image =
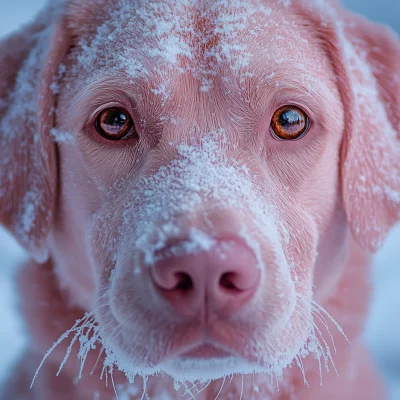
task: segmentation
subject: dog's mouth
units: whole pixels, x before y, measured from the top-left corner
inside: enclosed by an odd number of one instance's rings
[[[149,335],[152,337],[151,342],[164,344],[160,346],[156,344],[148,348],[144,357],[152,368],[157,369],[166,364],[178,362],[197,361],[217,360],[222,361],[231,358],[235,358],[245,360],[248,362],[257,362],[256,358],[251,352],[245,351],[251,340],[253,330],[246,326],[249,330],[244,331],[237,326],[219,321],[209,326],[204,326],[198,323],[188,324],[181,326],[170,327],[168,334],[161,326],[159,330],[162,334],[158,336]],[[136,345],[136,340],[132,341],[131,331],[126,328],[127,334],[121,334],[118,346],[116,341],[113,337],[110,341],[106,334],[103,341],[110,344],[110,350],[118,348],[128,356],[134,357],[141,350]],[[136,359],[138,363],[142,363],[144,359]]]
[[[329,331],[328,323],[347,339],[343,331],[334,319],[320,306],[308,299],[317,321],[312,323],[310,329],[305,329],[301,343],[292,343],[293,336],[281,335],[283,339],[291,340],[286,347],[284,341],[277,341],[274,347],[257,348],[257,335],[246,330],[242,331],[231,324],[219,324],[206,330],[195,327],[186,326],[176,332],[169,331],[170,336],[160,335],[161,341],[157,340],[157,336],[146,336],[148,345],[142,345],[127,339],[118,343],[115,336],[110,335],[105,326],[92,313],[88,313],[60,337],[46,354],[35,375],[33,383],[42,365],[56,347],[65,341],[69,343],[65,357],[59,366],[61,371],[70,355],[73,344],[79,342],[78,358],[80,363],[79,379],[81,378],[88,354],[97,349],[97,353],[94,357],[103,364],[101,375],[112,376],[113,371],[118,370],[123,373],[129,382],[133,382],[136,376],[148,377],[160,373],[165,373],[178,382],[210,381],[234,375],[261,374],[279,377],[285,368],[295,362],[304,375],[304,368],[302,360],[312,352],[320,366],[324,365],[328,372],[330,363],[334,366],[330,344],[324,337],[324,327],[333,342],[333,338]],[[110,326],[113,332],[126,331],[113,322]],[[294,318],[292,323],[304,325],[306,321],[300,318],[297,322]],[[130,336],[132,340],[132,330]]]
[[[219,379],[227,375],[242,374],[247,372],[254,372],[258,370],[262,370],[261,366],[251,362],[246,358],[242,357],[234,351],[222,348],[220,345],[208,343],[200,343],[189,350],[185,349],[181,352],[167,358],[159,365],[161,369],[176,380],[193,381],[205,381]]]
[[[179,358],[183,360],[192,359],[205,359],[218,358],[222,359],[223,358],[232,357],[233,354],[212,344],[202,343],[195,347],[190,350],[186,351],[179,355]]]

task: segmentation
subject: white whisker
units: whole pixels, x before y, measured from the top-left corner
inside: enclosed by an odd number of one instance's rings
[[[185,394],[189,395],[191,397],[189,398],[195,399],[195,398],[191,390],[188,386],[186,382],[183,382],[183,384],[185,388]]]
[[[320,384],[322,387],[322,366],[321,357],[323,361],[325,370],[329,373],[329,364],[332,365],[337,375],[339,374],[333,359],[330,346],[325,339],[323,334],[315,321],[319,321],[328,333],[335,354],[337,354],[337,350],[334,338],[329,328],[328,321],[332,323],[341,335],[350,343],[344,331],[337,321],[330,315],[328,311],[321,306],[315,301],[306,297],[298,292],[296,297],[302,302],[296,302],[296,309],[300,312],[308,319],[313,328],[309,333],[308,344],[303,348],[299,354],[302,358],[306,357],[309,352],[316,354],[316,358],[318,362],[320,378]],[[303,308],[301,307],[304,303],[311,305],[311,316],[305,315]],[[300,357],[296,357],[296,361],[301,371],[302,367],[299,364],[301,360]]]
[[[141,400],[146,399],[146,400],[150,400],[150,399],[147,393],[147,382],[148,378],[147,376],[143,376],[143,391],[142,395]]]
[[[319,369],[320,383],[321,388],[323,385],[322,371],[321,356],[322,355],[318,354],[318,363]]]
[[[93,376],[94,372],[98,365],[102,355],[103,355],[104,351],[105,351],[103,347],[100,351],[95,363],[90,373],[91,376]]]
[[[225,382],[226,378],[224,377],[222,384],[218,393],[214,400],[217,400],[221,393],[223,389]]]
[[[205,390],[210,385],[212,381],[210,380],[207,381],[209,382],[206,382],[205,386],[200,390],[198,390],[196,385],[196,388],[198,391],[197,394],[199,394]]]
[[[333,346],[334,353],[337,354],[337,350],[336,348],[334,339],[325,320],[322,315],[320,315],[318,311],[313,311],[313,315],[322,323],[329,335]]]
[[[320,330],[317,325],[313,322],[314,329],[316,330],[322,340],[323,346],[320,343],[320,349],[322,353],[322,355],[324,359],[324,363],[326,371],[329,372],[329,360],[331,361],[334,366],[334,364],[331,355],[330,347],[324,338],[321,331]]]
[[[243,396],[244,388],[244,375],[242,374],[241,389],[240,399],[238,400],[242,400]]]
[[[110,371],[109,371],[111,379],[112,385],[116,398],[119,399],[119,398],[115,385],[113,375],[113,370],[114,369],[110,368]]]
[[[334,324],[338,331],[339,331],[349,344],[351,344],[351,343],[348,338],[343,329],[335,319],[331,316],[327,310],[326,310],[316,302],[312,300],[311,302],[313,306],[317,307],[319,311],[326,315],[333,324]]]
[[[85,325],[92,317],[92,313],[86,313],[84,317],[82,319],[76,320],[75,325],[74,323],[73,327],[68,330],[63,334],[60,337],[46,353],[38,367],[32,380],[30,388],[32,388],[37,377],[44,363],[50,355],[54,350],[57,347],[66,339],[68,338],[71,333],[76,332],[77,332],[77,334],[82,331],[82,327],[80,326],[81,324]],[[75,338],[76,334],[74,337]]]
[[[83,371],[87,358],[89,352],[96,349],[96,342],[101,341],[98,330],[98,325],[93,322],[91,326],[87,330],[86,334],[82,334],[79,338],[80,345],[80,349],[78,353],[78,358],[80,362],[79,379],[81,379]],[[92,338],[90,337],[92,330],[93,332]]]
[[[301,371],[303,377],[303,381],[306,386],[309,387],[308,380],[307,382],[306,375],[304,365],[300,357],[300,356],[297,355],[295,359],[296,359],[296,362]]]

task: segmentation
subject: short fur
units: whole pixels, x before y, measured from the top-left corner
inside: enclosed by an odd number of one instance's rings
[[[2,399],[112,399],[118,391],[121,398],[196,399],[384,399],[384,388],[360,338],[369,302],[369,252],[376,251],[400,216],[400,40],[391,30],[343,10],[335,1],[269,0],[181,0],[172,2],[133,0],[54,1],[30,24],[0,42],[0,221],[32,255],[32,261],[21,269],[18,279],[22,308],[30,334],[30,346],[10,377]],[[236,313],[207,322],[181,316],[156,290],[149,272],[171,242],[195,246],[191,261],[210,253],[203,236],[211,240],[231,239],[243,242],[256,258],[261,276],[258,291]],[[140,139],[112,143],[97,135],[93,121],[100,109],[117,105],[130,111]],[[268,128],[275,109],[290,103],[305,109],[313,122],[310,131],[300,141],[276,141]],[[205,341],[232,354],[231,363],[224,359],[183,362],[183,355]],[[49,353],[30,390],[30,384],[46,350],[78,321],[70,335],[80,339],[57,379],[55,375],[69,347],[67,339]],[[76,381],[82,361],[87,361],[80,380]]]

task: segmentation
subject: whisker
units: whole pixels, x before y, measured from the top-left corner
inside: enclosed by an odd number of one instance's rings
[[[199,390],[198,391],[197,385],[200,383],[194,382],[190,382],[192,386],[188,389],[191,390],[196,389],[198,394]],[[182,394],[181,397],[184,397],[186,394],[186,392]]]
[[[119,398],[115,385],[113,375],[113,370],[111,367],[109,372],[110,374],[110,375],[113,388],[116,398],[119,399]]]
[[[200,392],[198,388],[198,385],[202,383],[200,382],[188,382],[192,385],[191,387],[187,386],[186,387],[184,383],[185,389],[185,393],[183,393],[181,397],[188,395],[191,397],[193,396],[192,391],[192,390],[196,389],[197,393],[195,394],[199,394]],[[202,390],[204,390],[203,388]],[[188,392],[189,390],[189,394]]]
[[[95,370],[98,365],[102,355],[103,355],[104,351],[105,351],[103,347],[100,351],[95,363],[90,373],[91,376],[93,376]]]
[[[322,334],[322,333],[318,327],[314,322],[313,324],[315,329],[321,338],[322,341],[324,346],[321,345],[321,349],[324,360],[325,368],[328,373],[329,371],[329,366],[328,362],[331,361],[331,362],[334,367],[334,363],[331,355],[331,351],[329,346]]]
[[[104,359],[102,370],[100,376],[100,380],[104,379],[103,378],[104,375],[105,377],[106,383],[105,383],[108,388],[108,377],[107,368],[112,368],[113,364],[114,363],[110,363],[110,360],[109,360],[106,355],[105,361]],[[117,325],[114,329],[111,335],[115,337],[116,336],[123,330],[123,327],[119,325]]]
[[[240,399],[238,400],[242,400],[243,396],[244,388],[244,374],[242,374],[241,389]]]
[[[276,385],[278,393],[280,390],[279,384],[279,380],[278,373],[277,372],[273,373],[275,374]]]
[[[223,389],[225,383],[226,377],[224,377],[222,384],[218,393],[214,400],[217,400],[221,393]]]
[[[191,390],[188,386],[186,382],[183,382],[183,384],[185,388],[185,395],[187,394],[190,398],[195,399],[195,398]],[[193,389],[193,386],[192,387]]]
[[[323,386],[322,369],[321,356],[322,355],[318,354],[318,363],[319,369],[320,383],[321,388]]]
[[[87,331],[86,334],[82,334],[79,338],[80,344],[80,349],[78,353],[78,358],[80,362],[79,379],[81,379],[83,371],[87,358],[89,352],[96,349],[96,341],[102,342],[101,341],[98,331],[98,325],[93,322]],[[90,338],[91,333],[93,330],[93,336]]]
[[[146,400],[150,399],[149,398],[148,394],[147,393],[147,384],[148,378],[147,376],[143,376],[143,393],[141,399],[142,400],[146,398]]]
[[[327,317],[329,321],[333,323],[338,332],[345,338],[348,343],[350,343],[344,331],[337,321],[329,314],[329,312],[312,299],[308,299],[300,293],[297,293],[297,298],[302,302],[296,302],[296,307],[300,312],[302,311],[300,303],[307,303],[311,305],[311,317],[305,317],[311,322],[313,329],[308,340],[308,344],[305,349],[307,351],[314,352],[318,361],[320,378],[320,384],[322,387],[322,369],[321,356],[324,363],[324,367],[327,372],[329,372],[329,364],[332,365],[337,375],[339,375],[333,359],[331,349],[324,337],[316,322],[319,321],[328,333],[333,346],[334,354],[337,354],[337,350],[333,336],[329,328],[328,321],[324,318]],[[298,365],[301,360],[300,358],[295,358]],[[317,334],[320,337],[321,341],[317,338]],[[302,369],[299,364],[300,370]]]
[[[300,356],[297,355],[295,358],[296,360],[296,362],[302,373],[303,379],[304,384],[308,387],[309,387],[308,380],[307,382],[306,375],[304,365],[300,357]]]
[[[351,344],[350,340],[348,338],[343,329],[335,319],[331,316],[327,310],[326,310],[316,302],[313,300],[311,300],[312,305],[313,305],[318,308],[319,312],[320,311],[327,316],[330,321],[334,324],[338,331],[339,331],[349,344]]]
[[[73,345],[74,345],[78,338],[81,334],[80,329],[74,336],[71,341],[69,346],[68,347],[65,355],[62,361],[56,374],[56,376],[59,376],[60,373],[68,359],[71,353]]]
[[[200,390],[199,389],[197,394],[199,394],[205,390],[210,385],[212,381],[210,380],[208,380],[208,381],[204,387]]]
[[[93,314],[91,313],[86,313],[84,317],[81,319],[75,321],[75,323],[72,328],[63,333],[60,337],[52,346],[46,353],[38,367],[35,373],[31,383],[30,388],[32,388],[37,377],[43,365],[47,359],[57,346],[58,346],[66,339],[67,339],[72,332],[80,331],[80,325],[85,323],[91,318]]]
[[[323,316],[320,315],[318,311],[312,311],[313,315],[322,323],[329,335],[333,346],[334,352],[336,354],[337,354],[337,350],[336,348],[334,339],[329,329],[329,327],[323,317]]]

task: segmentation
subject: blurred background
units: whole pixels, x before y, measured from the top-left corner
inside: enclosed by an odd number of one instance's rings
[[[382,250],[376,255],[371,278],[374,285],[374,293],[370,316],[365,335],[365,340],[376,360],[387,382],[390,392],[390,400],[400,400],[400,229],[400,225],[394,229]],[[0,342],[0,383],[26,342],[22,324],[15,307],[16,299],[12,276],[16,266],[25,256],[23,252],[13,239],[0,228],[0,305],[1,309]],[[45,4],[45,0],[0,0],[0,37],[16,29],[31,18]],[[347,7],[365,15],[370,19],[391,25],[394,29],[400,32],[400,0],[341,0]]]

